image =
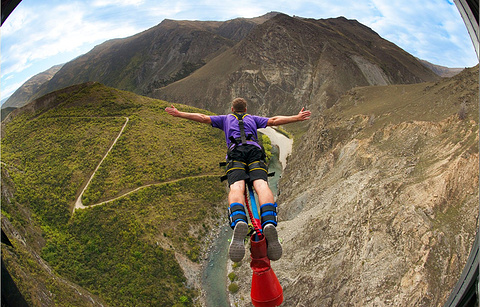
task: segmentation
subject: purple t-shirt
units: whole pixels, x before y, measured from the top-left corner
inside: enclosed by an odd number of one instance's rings
[[[231,143],[230,136],[233,136],[233,138],[237,138],[241,137],[237,118],[232,114],[224,115],[210,116],[211,122],[212,127],[218,128],[224,131],[227,145],[229,148]],[[251,115],[247,114],[243,119],[245,132],[246,136],[252,134],[256,140],[257,138],[257,129],[267,127],[267,123],[270,118]],[[248,144],[252,144],[261,147],[253,141],[247,141]]]

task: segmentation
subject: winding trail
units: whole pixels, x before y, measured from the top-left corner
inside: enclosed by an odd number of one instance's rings
[[[220,176],[217,174],[203,174],[199,175],[180,178],[167,181],[149,184],[136,188],[123,194],[111,199],[95,204],[90,205],[85,207],[82,202],[82,197],[84,193],[90,184],[95,174],[120,137],[122,134],[130,118],[126,117],[125,116],[126,120],[118,135],[112,144],[95,169],[82,191],[77,198],[75,202],[74,212],[79,209],[83,209],[90,208],[108,203],[117,200],[147,187],[166,184],[178,182],[187,178],[196,178],[205,177]]]
[[[118,140],[122,134],[129,120],[129,117],[125,117],[126,120],[118,135],[110,147],[97,166],[82,191],[77,198],[75,204],[74,211],[78,209],[84,209],[92,206],[84,206],[82,202],[82,197],[92,180],[95,174],[99,168]]]
[[[167,184],[178,182],[184,180],[188,178],[192,178],[211,177],[219,177],[219,175],[217,174],[200,174],[202,175],[198,175],[192,176],[179,178],[168,181],[161,182],[144,185],[127,192],[114,198],[95,204],[90,205],[85,207],[82,203],[81,207],[76,208],[76,209],[80,209],[91,208],[97,206],[106,204],[114,201],[145,188]]]

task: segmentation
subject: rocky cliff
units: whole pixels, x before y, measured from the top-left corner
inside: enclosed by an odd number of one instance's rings
[[[283,238],[284,257],[272,265],[283,286],[286,306],[442,306],[459,277],[470,251],[478,225],[478,66],[462,73],[456,77],[438,82],[404,86],[372,87],[356,88],[341,98],[336,106],[313,119],[310,129],[303,137],[290,159],[282,180],[278,199],[280,210],[279,236]],[[240,298],[249,301],[249,287],[245,286],[241,292],[233,297],[241,306],[247,306]],[[245,274],[242,279],[247,285],[252,275],[244,266],[237,274]]]

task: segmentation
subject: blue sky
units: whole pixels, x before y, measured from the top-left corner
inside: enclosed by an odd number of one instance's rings
[[[438,65],[450,67],[473,67],[479,62],[465,26],[456,7],[451,0],[269,0],[181,0],[175,1],[153,0],[22,0],[0,29],[0,46],[1,50],[0,69],[0,100],[4,100],[32,76],[46,70],[54,65],[67,62],[109,39],[128,37],[159,24],[163,19],[192,20],[215,20],[222,21],[240,17],[256,17],[272,11],[315,19],[343,16],[349,19],[355,19],[376,31],[381,36],[415,56]]]

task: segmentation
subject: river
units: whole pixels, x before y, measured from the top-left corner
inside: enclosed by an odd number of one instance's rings
[[[227,267],[229,239],[232,235],[232,229],[226,224],[220,228],[219,234],[215,239],[209,253],[205,267],[202,273],[202,286],[205,292],[206,298],[206,307],[230,307],[227,290]],[[282,170],[286,167],[287,157],[291,152],[293,141],[270,127],[263,129],[259,129],[259,132],[266,134],[270,139],[273,147],[272,152],[272,157],[269,163],[269,172],[275,172],[275,176],[269,178],[269,185],[274,195],[277,195],[278,187],[278,182],[281,176]]]

